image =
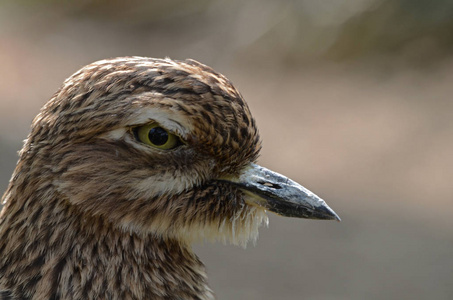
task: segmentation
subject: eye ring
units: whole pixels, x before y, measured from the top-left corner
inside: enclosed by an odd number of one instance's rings
[[[157,123],[150,123],[145,125],[133,128],[134,134],[137,140],[145,144],[154,148],[165,150],[170,150],[182,145],[181,138],[167,130]]]

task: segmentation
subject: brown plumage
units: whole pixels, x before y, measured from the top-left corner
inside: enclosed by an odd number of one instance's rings
[[[228,79],[208,67],[193,60],[178,61],[137,57],[128,57],[100,61],[86,66],[66,80],[34,120],[8,188],[3,197],[4,207],[0,216],[0,299],[214,299],[213,292],[209,289],[204,267],[191,249],[191,243],[198,239],[221,240],[243,245],[257,237],[259,226],[267,221],[266,209],[287,216],[323,219],[339,219],[318,196],[286,178],[254,164],[259,154],[260,141],[255,122],[246,103]]]

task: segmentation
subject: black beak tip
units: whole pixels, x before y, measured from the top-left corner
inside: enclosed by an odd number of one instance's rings
[[[336,222],[341,222],[341,218],[339,216],[335,214],[335,216],[334,220],[338,221]]]
[[[320,208],[318,208],[317,213],[318,217],[320,217],[320,219],[335,220],[338,222],[341,222],[341,218],[329,207],[327,205]],[[322,214],[322,218],[321,216]]]
[[[269,210],[282,216],[290,217],[303,218],[317,220],[335,220],[339,222],[342,220],[324,201],[321,205],[308,207],[307,205],[301,205],[297,203],[291,202],[276,201],[272,198],[268,198],[267,207]]]

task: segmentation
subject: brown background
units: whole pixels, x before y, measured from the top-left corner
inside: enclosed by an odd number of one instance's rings
[[[130,55],[197,59],[223,73],[232,80],[246,98],[258,123],[264,142],[260,163],[301,183],[325,199],[342,218],[342,222],[309,221],[271,216],[269,229],[263,228],[257,246],[250,245],[246,250],[228,245],[206,243],[195,247],[208,269],[211,285],[221,299],[453,299],[453,186],[453,56],[453,1],[368,0],[240,1],[73,1],[49,1],[1,1],[0,9],[0,191],[4,191],[32,119],[65,78],[86,64],[103,58]]]

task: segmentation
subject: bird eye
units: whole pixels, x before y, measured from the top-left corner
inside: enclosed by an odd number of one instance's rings
[[[179,137],[171,133],[167,130],[163,128],[157,123],[153,123],[138,127],[134,131],[136,136],[138,140],[148,145],[159,149],[168,150],[175,148],[180,145],[181,145],[181,141]]]

